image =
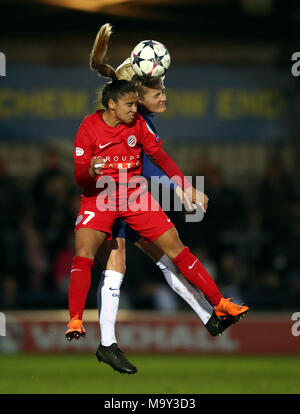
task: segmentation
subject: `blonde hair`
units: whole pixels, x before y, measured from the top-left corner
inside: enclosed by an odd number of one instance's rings
[[[143,99],[146,92],[146,88],[155,89],[160,89],[160,88],[164,78],[141,78],[136,75],[131,80],[136,89],[137,92],[140,99]]]
[[[110,65],[102,63],[106,55],[108,47],[109,40],[111,36],[112,32],[112,28],[111,24],[107,23],[100,28],[97,34],[96,38],[94,42],[93,48],[90,54],[90,66],[91,70],[96,71],[99,76],[108,77],[112,79],[115,79],[131,81],[135,73],[132,68],[130,61],[130,58],[127,58],[116,70]]]
[[[127,58],[124,62],[117,67],[116,71],[116,75],[118,79],[122,79],[124,80],[131,81],[135,75],[135,73],[131,65],[131,63],[130,58]]]
[[[116,70],[116,75],[118,79],[122,79],[130,81],[133,83],[140,97],[143,97],[146,90],[145,88],[158,89],[160,86],[160,82],[163,81],[164,77],[158,78],[142,78],[136,75],[131,65],[130,58],[127,58]]]
[[[159,88],[160,81],[164,78],[141,78],[136,75],[131,65],[130,58],[127,58],[123,63],[118,66],[116,70],[110,65],[102,63],[107,53],[108,45],[112,32],[112,25],[106,22],[100,29],[97,34],[90,56],[90,66],[91,70],[96,71],[99,76],[111,78],[113,80],[117,79],[132,82],[140,98],[143,98],[147,87],[155,89]]]
[[[94,43],[93,48],[90,54],[90,68],[98,73],[99,76],[108,77],[112,79],[116,79],[116,73],[113,67],[107,64],[102,63],[107,51],[108,45],[109,40],[112,33],[112,27],[109,23],[105,23],[99,30]]]

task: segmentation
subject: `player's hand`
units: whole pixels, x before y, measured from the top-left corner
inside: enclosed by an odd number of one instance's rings
[[[202,192],[198,190],[193,187],[189,187],[189,188],[185,190],[185,192],[189,198],[191,203],[195,206],[197,207],[199,206],[205,213],[208,207],[208,197]]]
[[[193,203],[187,193],[182,190],[179,186],[176,186],[175,191],[175,192],[180,199],[182,203],[186,208],[188,211],[192,211],[196,209],[196,205]]]
[[[101,169],[104,167],[105,161],[104,159],[100,158],[93,157],[90,162],[89,175],[90,173],[91,177],[95,177],[100,174],[101,174]]]

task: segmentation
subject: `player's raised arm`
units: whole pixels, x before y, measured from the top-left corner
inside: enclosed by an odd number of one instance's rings
[[[142,143],[145,153],[151,156],[152,158],[158,165],[166,174],[170,178],[181,188],[182,188],[193,203],[201,207],[205,213],[206,209],[207,211],[208,197],[193,187],[191,183],[187,180],[182,172],[175,162],[172,159],[165,151],[162,147],[162,142],[159,137],[159,136],[149,129],[145,122],[141,126],[142,128]]]

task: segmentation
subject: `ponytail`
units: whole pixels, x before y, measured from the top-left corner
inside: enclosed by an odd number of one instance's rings
[[[109,40],[112,33],[112,27],[109,23],[105,23],[100,29],[97,35],[94,43],[93,48],[90,54],[90,68],[98,73],[99,76],[107,77],[112,79],[116,79],[116,73],[113,67],[107,64],[102,63],[107,51],[108,45]]]

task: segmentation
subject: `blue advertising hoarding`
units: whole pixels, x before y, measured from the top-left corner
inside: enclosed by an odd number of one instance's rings
[[[161,137],[176,140],[251,140],[274,141],[288,138],[291,134],[294,87],[294,80],[289,71],[255,67],[256,68],[209,66],[174,66],[169,69],[165,82],[167,88],[168,106],[167,112],[156,117],[156,123]],[[62,138],[73,139],[78,127],[84,116],[97,110],[97,90],[101,89],[105,81],[89,70],[87,65],[73,66],[38,66],[18,65],[8,67],[6,77],[0,77],[0,139],[24,139],[43,140]]]

